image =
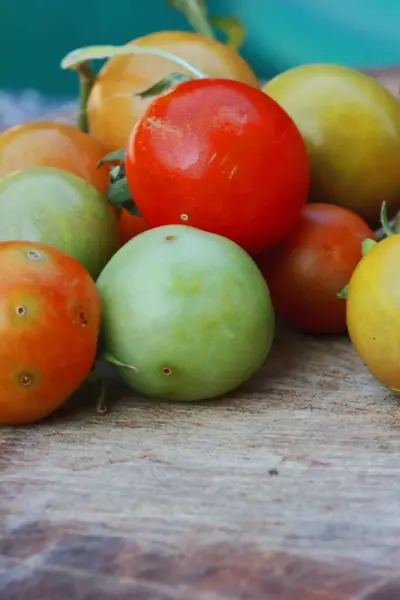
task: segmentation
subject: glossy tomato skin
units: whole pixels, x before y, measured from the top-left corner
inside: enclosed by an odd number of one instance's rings
[[[125,167],[130,190],[141,215],[151,227],[169,224],[185,224],[227,237],[253,255],[278,242],[290,229],[305,203],[309,184],[309,164],[305,145],[294,123],[276,103],[261,91],[239,82],[217,79],[202,79],[185,82],[155,99],[132,132],[127,148]]]
[[[400,282],[395,270],[400,261],[400,235],[394,235],[386,238],[377,244],[365,255],[356,268],[349,284],[347,304],[347,325],[350,338],[358,354],[375,378],[390,390],[396,393],[400,393],[400,347],[399,343],[400,335],[400,315],[399,310]]]
[[[173,72],[185,72],[180,66],[173,62],[158,56],[141,54],[115,57],[107,61],[101,70],[90,95],[88,106],[88,120],[91,135],[102,143],[109,152],[125,146],[133,126],[143,114],[151,102],[151,98],[140,98],[137,94],[150,87]],[[170,52],[184,59],[210,77],[222,77],[240,81],[259,88],[258,79],[246,62],[235,52],[224,44],[193,32],[177,31],[163,31],[149,34],[130,42],[143,48],[147,46]]]
[[[73,259],[53,248],[37,243],[12,241],[0,243],[0,333],[1,337],[0,354],[0,424],[5,425],[30,423],[43,419],[59,407],[82,383],[90,372],[95,359],[100,317],[100,302],[95,284],[87,272]]]
[[[133,238],[140,234],[148,229],[148,226],[142,217],[138,217],[129,213],[129,212],[124,209],[123,208],[118,219],[119,237],[121,246],[125,244]]]
[[[359,216],[344,208],[332,205],[311,203],[304,207],[297,222],[285,240],[270,252],[258,257],[258,263],[267,281],[275,309],[280,316],[290,324],[303,332],[331,334],[343,332],[346,328],[346,303],[336,296],[349,282],[353,272],[361,258],[362,241],[367,238],[374,239],[374,233]]]
[[[109,178],[107,165],[96,168],[97,163],[106,153],[103,147],[95,140],[75,127],[66,124],[46,121],[47,122],[33,122],[14,126],[0,134],[0,180],[13,172],[30,167],[44,166],[49,167],[55,167],[73,173],[86,180],[102,193],[106,193]]]

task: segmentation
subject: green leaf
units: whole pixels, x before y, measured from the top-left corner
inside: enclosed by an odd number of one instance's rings
[[[125,156],[126,152],[125,148],[121,148],[106,155],[101,159],[97,162],[96,168],[98,168],[104,164],[107,163],[124,162],[125,160]]]
[[[362,243],[362,249],[361,253],[363,257],[378,243],[374,240],[369,238],[366,238]]]
[[[122,362],[115,358],[114,356],[107,352],[105,352],[102,357],[102,359],[111,364],[118,367],[125,368],[132,370],[135,372],[138,372],[138,369],[135,367]]]
[[[347,299],[348,295],[348,293],[349,285],[346,285],[337,295],[338,298],[343,299]]]
[[[141,216],[132,198],[127,181],[126,177],[122,177],[122,178],[109,185],[107,192],[107,198],[110,204],[120,207],[122,207],[126,210],[131,214],[135,216]]]
[[[242,23],[238,18],[230,16],[220,17],[210,17],[210,21],[214,26],[222,31],[226,34],[227,38],[226,45],[232,48],[236,51],[242,46],[246,37],[246,32],[244,27]]]
[[[176,72],[169,75],[162,79],[152,86],[143,91],[136,94],[136,95],[143,99],[145,98],[157,96],[159,95],[168,89],[181,83],[191,80],[192,78],[182,73]]]

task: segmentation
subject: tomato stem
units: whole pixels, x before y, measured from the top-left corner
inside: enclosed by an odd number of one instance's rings
[[[67,54],[61,61],[61,69],[79,70],[81,64],[91,60],[95,60],[108,59],[116,56],[141,54],[157,56],[172,61],[191,73],[195,77],[201,79],[207,78],[207,75],[203,73],[184,59],[170,52],[156,48],[150,47],[143,47],[132,44],[118,46],[109,45],[97,46],[91,46],[77,49]]]
[[[96,373],[93,370],[90,375],[87,377],[86,381],[90,384],[96,386],[98,390],[98,394],[96,400],[96,407],[97,413],[102,414],[106,414],[108,411],[106,400],[106,388],[103,379]]]
[[[386,203],[387,202],[383,201],[381,207],[381,211],[380,215],[381,225],[384,232],[387,237],[394,235],[395,235],[394,231],[391,228],[388,220],[386,207]]]
[[[77,121],[77,125],[80,130],[86,133],[88,132],[87,105],[91,91],[96,79],[96,75],[89,63],[83,62],[78,67],[77,71],[79,78],[79,113]]]
[[[183,14],[196,32],[204,36],[212,39],[216,39],[211,23],[209,19],[205,0],[166,0],[168,4]]]

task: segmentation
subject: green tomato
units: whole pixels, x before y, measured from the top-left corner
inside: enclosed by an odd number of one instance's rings
[[[107,262],[118,248],[118,230],[115,215],[103,195],[87,182],[74,174],[51,167],[32,167],[15,172],[0,181],[0,241],[20,240],[41,242],[56,248],[71,256],[84,266],[95,280]]]
[[[141,234],[122,247],[107,265],[96,283],[102,300],[102,343],[110,361],[124,363],[127,367],[118,367],[121,376],[129,385],[144,395],[171,400],[191,401],[215,398],[224,394],[240,385],[259,368],[267,356],[272,342],[274,330],[274,314],[268,288],[257,266],[247,253],[234,243],[223,237],[183,225],[171,225],[152,229]]]

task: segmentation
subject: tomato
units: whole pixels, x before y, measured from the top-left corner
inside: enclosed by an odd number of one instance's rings
[[[105,152],[98,142],[76,128],[66,124],[51,122],[34,122],[15,126],[0,134],[0,179],[18,170],[35,166],[47,166],[54,167],[74,173],[89,182],[101,192],[105,193],[108,186],[108,168],[106,164],[97,170],[96,166],[99,160],[104,156]]]
[[[350,338],[357,352],[375,378],[392,391],[400,392],[400,347],[399,343],[400,335],[400,315],[399,310],[400,284],[396,272],[396,267],[400,260],[400,235],[395,235],[384,239],[369,250],[360,262],[354,272],[349,285],[347,303],[347,325]]]
[[[102,340],[111,362],[125,363],[117,369],[128,384],[145,395],[171,400],[191,401],[213,398],[226,393],[241,384],[262,364],[270,349],[274,330],[274,314],[267,286],[254,261],[238,246],[225,238],[182,225],[159,227],[145,232],[122,247],[104,269],[97,282],[102,304]]]
[[[199,79],[185,82],[156,98],[133,130],[127,146],[125,170],[130,191],[141,214],[150,227],[176,223],[185,224],[227,237],[240,245],[251,254],[255,254],[278,242],[290,229],[305,203],[309,184],[309,165],[305,145],[294,123],[276,103],[261,91],[239,82],[213,79]]]
[[[340,205],[357,213],[372,226],[378,225],[381,203],[385,199],[390,217],[400,209],[400,104],[397,98],[381,85],[376,79],[348,67],[329,64],[305,64],[281,73],[267,83],[264,88],[265,92],[279,103],[295,121],[307,145],[312,170],[310,196],[311,200]]]
[[[38,243],[12,241],[0,243],[0,333],[1,337],[0,354],[0,424],[5,425],[29,423],[43,419],[57,409],[83,382],[91,371],[95,359],[100,321],[100,301],[95,284],[89,275],[74,259],[51,247]]]
[[[137,235],[147,230],[149,228],[143,218],[132,215],[122,208],[118,223],[120,241],[122,245],[123,245]]]
[[[325,204],[308,204],[303,208],[300,218],[286,239],[270,252],[258,258],[258,263],[267,280],[275,309],[280,316],[293,326],[308,333],[338,333],[346,330],[346,307],[344,301],[336,296],[347,284],[361,257],[362,242],[367,238],[374,239],[374,234],[368,226],[360,217],[348,210],[337,206]]]
[[[90,132],[109,152],[125,146],[134,123],[143,115],[152,99],[142,99],[135,95],[150,87],[161,79],[174,72],[184,72],[180,66],[173,62],[157,56],[147,55],[129,55],[110,59],[101,70],[90,96],[88,106],[88,119]],[[241,81],[255,87],[259,87],[258,79],[243,59],[230,48],[219,42],[191,32],[174,31],[152,33],[131,42],[142,47],[155,47],[161,50],[168,51],[186,60],[210,77],[219,77]]]
[[[38,241],[55,247],[69,254],[84,266],[95,279],[119,246],[117,223],[114,212],[103,195],[87,182],[74,174],[51,167],[31,167],[14,173],[0,181],[0,241],[23,240]]]

